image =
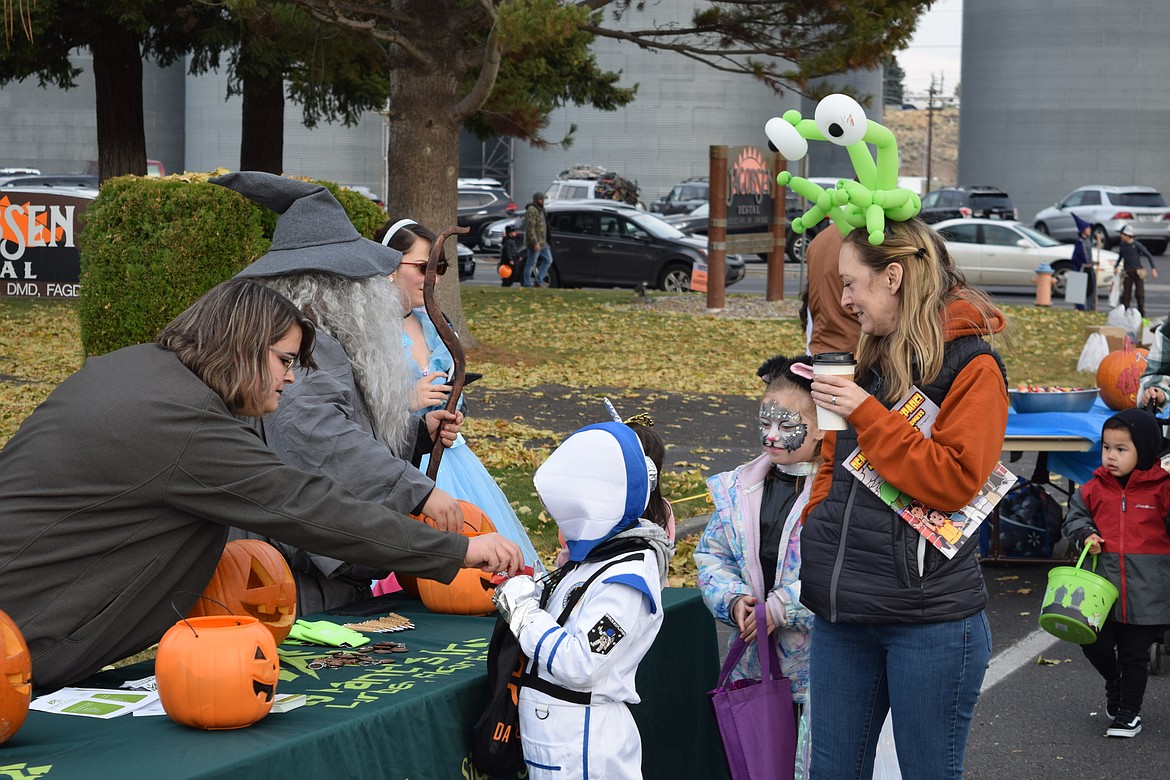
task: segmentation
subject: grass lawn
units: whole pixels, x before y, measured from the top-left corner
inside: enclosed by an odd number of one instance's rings
[[[518,290],[495,287],[468,287],[461,289],[467,328],[478,344],[468,351],[468,366],[485,374],[477,388],[522,389],[549,383],[585,388],[598,387],[656,388],[675,392],[737,394],[754,398],[760,386],[753,369],[772,354],[802,352],[804,343],[798,322],[793,319],[732,319],[664,312],[653,307],[653,299],[638,298],[625,291]],[[0,448],[47,393],[81,364],[82,356],[77,318],[73,303],[0,298]],[[1074,371],[1088,325],[1104,324],[1105,314],[1029,306],[1006,306],[1012,340],[999,348],[1008,368],[1010,384],[1095,386],[1095,377]],[[532,429],[516,422],[472,417],[464,431],[481,459],[501,484],[542,552],[552,552],[556,543],[555,525],[544,515],[532,489],[531,474],[557,442],[551,432]],[[666,497],[675,500],[702,492],[706,471],[700,464],[672,470],[664,480]],[[688,502],[679,515],[705,510],[703,502]],[[690,558],[686,550],[680,550],[679,564]]]

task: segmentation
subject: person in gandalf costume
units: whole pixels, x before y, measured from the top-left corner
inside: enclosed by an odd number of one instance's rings
[[[494,601],[530,662],[518,698],[520,733],[529,777],[535,780],[601,778],[631,780],[642,777],[641,739],[628,705],[641,701],[635,687],[636,669],[655,639],[663,620],[661,593],[674,547],[665,529],[642,517],[659,475],[634,430],[623,422],[607,422],[581,428],[560,445],[537,470],[533,481],[541,500],[566,540],[570,561],[537,583],[530,575],[513,576],[496,589]],[[578,600],[562,626],[556,620],[570,599]]]
[[[269,447],[285,462],[300,469],[329,476],[349,488],[358,498],[377,502],[404,514],[426,514],[444,531],[462,530],[462,512],[457,502],[411,464],[424,452],[429,452],[437,434],[449,445],[455,440],[463,414],[437,410],[426,415],[424,423],[412,422],[409,406],[414,380],[403,353],[401,319],[388,314],[402,309],[400,293],[388,278],[398,268],[402,253],[360,236],[333,195],[321,185],[261,172],[244,171],[213,178],[211,182],[233,190],[279,214],[270,250],[236,276],[254,279],[284,295],[316,322],[315,371],[297,370],[297,382],[284,391],[278,411],[256,423]],[[370,583],[390,573],[265,539],[281,550],[295,575],[299,613],[306,614],[332,609],[370,596]],[[254,534],[236,531],[235,537],[265,538]]]

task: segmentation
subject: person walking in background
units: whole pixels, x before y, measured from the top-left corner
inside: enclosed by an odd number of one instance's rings
[[[1076,272],[1087,272],[1087,278],[1086,297],[1084,303],[1074,305],[1077,310],[1097,311],[1097,267],[1094,252],[1094,244],[1099,251],[1101,247],[1101,237],[1093,235],[1092,224],[1072,214],[1078,230],[1078,237],[1074,244],[1071,260],[1071,271]]]
[[[507,268],[507,272],[499,271],[501,278],[501,286],[510,287],[520,276],[526,265],[526,259],[523,241],[516,224],[508,224],[505,228],[499,256],[498,269]]]
[[[774,643],[784,676],[791,681],[798,726],[798,745],[807,745],[808,718],[800,717],[807,698],[812,614],[800,601],[800,516],[808,501],[813,475],[820,464],[823,433],[819,430],[809,380],[792,372],[793,365],[798,363],[811,370],[811,358],[774,356],[756,372],[766,384],[759,411],[758,432],[763,453],[750,462],[707,480],[715,510],[694,551],[698,584],[707,607],[716,619],[734,628],[744,642],[767,641]],[[746,652],[729,679],[760,679],[759,661],[756,652]],[[754,608],[759,601],[767,605],[767,626],[757,626]],[[800,765],[804,751],[798,749],[797,760]]]
[[[807,348],[810,355],[828,352],[851,352],[855,350],[860,333],[860,326],[855,316],[843,307],[841,300],[843,288],[839,271],[839,254],[843,241],[842,232],[834,225],[829,225],[812,239],[806,252],[808,264],[807,300],[808,312],[808,337]]]
[[[904,222],[887,222],[883,244],[871,246],[864,228],[849,233],[840,254],[843,301],[861,323],[855,378],[816,373],[811,386],[814,403],[847,419],[846,430],[825,432],[823,464],[815,477],[801,532],[801,602],[816,615],[810,663],[812,780],[870,777],[883,720],[890,712],[901,773],[905,778],[943,780],[961,779],[971,719],[991,653],[991,636],[985,609],[988,599],[975,544],[965,544],[949,559],[848,470],[847,462],[858,447],[884,478],[925,505],[948,513],[960,509],[976,496],[999,460],[1008,418],[1006,368],[985,337],[1002,332],[1007,322],[983,292],[968,286],[939,235],[917,218]],[[915,387],[940,408],[928,438],[892,408]]]
[[[553,259],[548,242],[549,233],[546,213],[544,208],[545,194],[539,191],[533,194],[532,201],[526,206],[525,219],[525,245],[527,249],[527,256],[522,279],[522,287],[544,286],[544,277],[553,263]]]
[[[1135,232],[1131,225],[1124,225],[1120,231],[1120,241],[1116,250],[1119,256],[1115,271],[1121,267],[1124,273],[1121,303],[1126,309],[1130,308],[1131,293],[1136,294],[1137,310],[1145,317],[1144,304],[1144,283],[1145,271],[1140,260],[1144,255],[1150,267],[1152,276],[1155,280],[1158,276],[1152,255],[1145,246],[1134,238]]]

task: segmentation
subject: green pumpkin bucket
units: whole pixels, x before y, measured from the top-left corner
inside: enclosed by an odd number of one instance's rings
[[[1082,552],[1075,567],[1065,566],[1056,567],[1049,571],[1047,587],[1038,624],[1047,632],[1061,639],[1078,644],[1090,644],[1096,640],[1098,631],[1110,612],[1119,594],[1117,588],[1105,578],[1081,568],[1088,551],[1088,545]],[[1093,567],[1097,563],[1094,556]]]

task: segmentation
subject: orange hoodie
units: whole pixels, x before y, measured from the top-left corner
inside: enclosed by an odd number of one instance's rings
[[[858,433],[858,444],[883,479],[932,508],[953,512],[965,506],[978,492],[1000,458],[1008,413],[1008,396],[999,367],[992,355],[979,355],[955,377],[927,439],[900,416],[892,413],[871,395],[847,417]],[[944,339],[948,341],[964,335],[988,335],[980,311],[969,301],[960,297],[949,304],[944,311]],[[803,518],[828,495],[833,473],[836,432],[826,432],[822,443],[823,467],[818,470]],[[1002,331],[1006,323],[1002,313],[994,309],[989,314],[994,334]]]

